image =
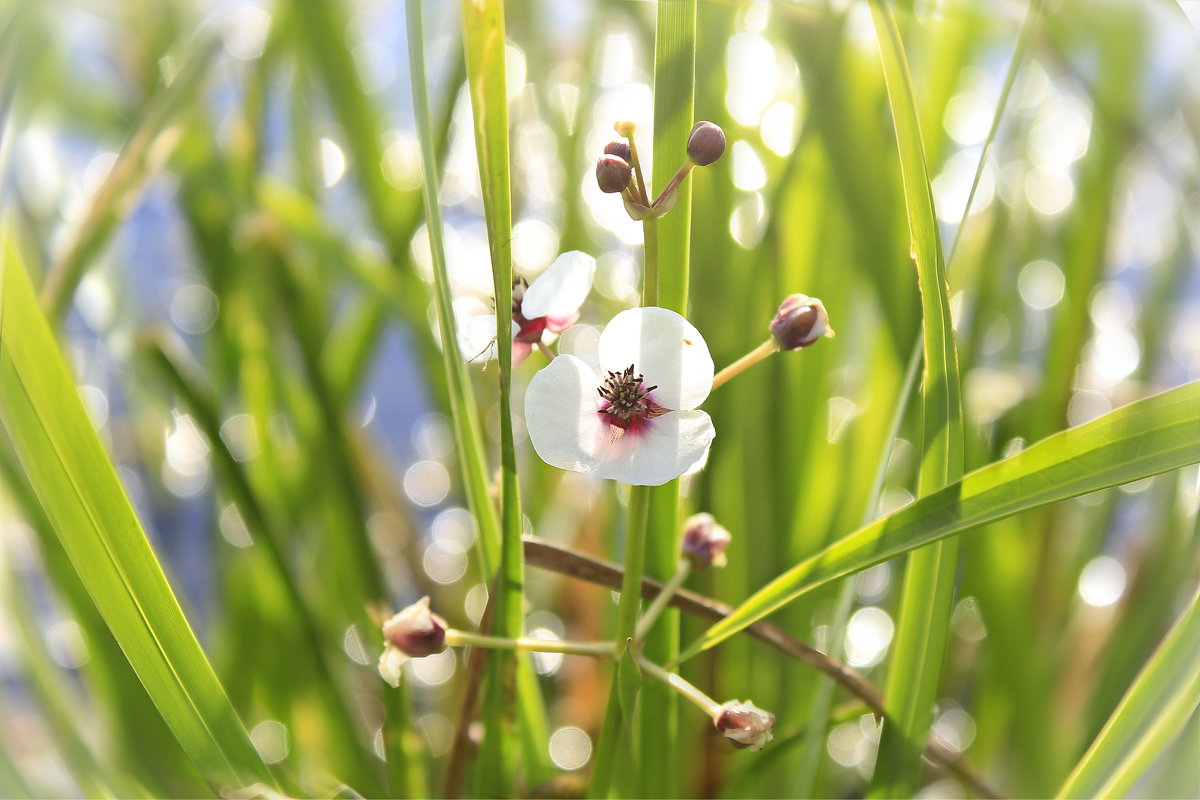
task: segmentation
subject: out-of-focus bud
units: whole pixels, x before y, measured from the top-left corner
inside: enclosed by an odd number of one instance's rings
[[[802,294],[793,294],[783,301],[770,325],[770,333],[782,350],[793,350],[810,346],[822,337],[834,337],[834,332],[829,325],[828,314],[821,301]]]
[[[683,555],[691,561],[693,569],[700,571],[711,566],[723,567],[726,563],[725,552],[731,540],[731,535],[710,513],[699,513],[688,518],[685,524],[682,546]]]
[[[631,121],[619,121],[614,124],[614,130],[621,136],[628,137],[636,132],[636,124]]]
[[[726,139],[723,130],[712,122],[702,121],[695,124],[690,134],[687,144],[687,153],[690,160],[697,166],[707,166],[720,159],[724,152],[726,145]]]
[[[444,620],[430,611],[428,595],[394,615],[383,624],[384,639],[390,645],[410,657],[417,658],[441,653],[446,649],[445,634],[447,626]]]
[[[604,155],[598,160],[596,168],[596,178],[601,191],[607,193],[618,193],[624,191],[628,186],[631,180],[631,166],[626,160],[614,155]]]
[[[720,714],[714,722],[716,728],[724,734],[735,747],[762,750],[766,743],[772,740],[775,721],[774,715],[755,706],[750,701],[742,702],[734,700],[724,703]]]
[[[631,165],[633,161],[632,156],[632,150],[630,146],[627,142],[617,141],[612,141],[605,146],[603,154],[616,156]]]

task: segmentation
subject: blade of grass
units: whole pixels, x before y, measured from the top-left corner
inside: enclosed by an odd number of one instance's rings
[[[918,496],[926,496],[959,479],[963,474],[965,453],[959,373],[940,238],[907,59],[896,22],[885,0],[873,0],[871,6],[895,128],[912,250],[919,277],[923,315],[924,369],[922,378],[921,449]],[[942,668],[957,565],[958,541],[947,539],[910,555],[905,572],[898,626],[892,650],[885,695],[888,712],[869,795],[876,797],[908,796],[914,791]]]
[[[653,86],[654,114],[652,185],[660,189],[668,184],[683,154],[694,121],[697,12],[695,0],[657,3]],[[713,177],[704,170],[698,170],[679,187],[675,208],[661,220],[645,220],[646,240],[655,244],[654,284],[648,267],[642,305],[657,305],[687,316],[693,182]],[[679,795],[679,696],[660,681],[648,681],[639,705],[640,751],[644,763],[654,767],[640,770],[637,787],[643,796],[671,798]],[[647,546],[645,556],[646,575],[667,581],[675,571],[679,557],[680,521],[680,483],[676,480],[650,490]],[[678,656],[680,633],[678,612],[667,610],[659,620],[654,633],[644,644],[644,656],[660,664]],[[647,248],[647,263],[652,256]]]
[[[372,772],[375,768],[369,752],[363,745],[363,736],[356,723],[354,713],[338,689],[338,682],[326,649],[331,637],[322,632],[319,620],[310,602],[305,596],[284,555],[284,539],[251,485],[245,470],[229,450],[220,433],[221,421],[217,400],[205,383],[200,367],[190,360],[185,351],[165,340],[148,336],[138,344],[145,357],[177,394],[207,440],[221,484],[233,499],[254,540],[263,544],[275,579],[288,598],[291,619],[296,622],[306,640],[318,680],[318,689],[327,712],[326,720],[336,729],[330,738],[336,744],[337,764],[344,777]]]
[[[523,564],[521,546],[522,521],[511,408],[512,337],[512,260],[511,250],[512,222],[504,5],[502,0],[463,0],[461,6],[467,76],[492,270],[495,308],[499,391],[501,546],[493,635],[511,639],[521,635],[523,619]],[[485,700],[485,733],[480,755],[481,791],[490,795],[504,796],[512,793],[520,739],[514,735],[517,653],[500,651],[491,655],[489,677],[491,688]],[[544,750],[536,739],[526,749],[527,757]],[[541,704],[524,704],[520,707],[536,709]],[[530,732],[523,724],[518,733]]]
[[[1200,462],[1200,440],[1194,435],[1200,422],[1200,382],[1193,382],[1117,409],[1090,422],[1044,439],[1016,455],[967,474],[962,480],[926,496],[846,536],[785,573],[743,602],[727,620],[713,626],[680,657],[681,661],[699,654],[817,586],[937,541],[1031,509]]]
[[[1192,598],[1187,608],[1143,668],[1104,727],[1056,794],[1056,798],[1118,798],[1126,796],[1135,783],[1184,726],[1200,702],[1200,607],[1200,590]]]
[[[14,247],[7,241],[0,265],[0,417],[27,476],[81,579],[167,723],[204,777],[216,786],[268,782],[268,774],[186,620],[85,411]]]
[[[204,33],[187,47],[176,74],[166,76],[166,82],[145,106],[118,158],[96,192],[85,217],[53,263],[42,287],[39,300],[49,319],[56,324],[65,315],[77,286],[91,260],[106,242],[121,219],[124,207],[148,178],[166,162],[178,139],[178,130],[170,125],[195,99],[211,72],[210,67],[220,44],[212,33]]]

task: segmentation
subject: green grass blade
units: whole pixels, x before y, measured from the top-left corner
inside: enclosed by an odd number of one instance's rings
[[[496,321],[499,392],[501,547],[492,634],[507,638],[521,636],[523,617],[523,558],[521,540],[522,520],[511,409],[512,337],[512,316],[506,311],[512,307],[512,220],[504,4],[501,0],[464,0],[461,5],[467,74],[493,278]],[[511,794],[519,740],[514,734],[515,710],[509,700],[513,693],[500,688],[514,685],[517,654],[503,651],[491,655],[490,674],[493,690],[487,693],[485,735],[480,755],[480,772],[485,793]],[[528,749],[529,756],[545,748],[535,740]]]
[[[112,168],[97,191],[84,219],[51,267],[40,294],[40,300],[50,321],[57,322],[64,316],[75,291],[91,259],[106,242],[121,220],[123,207],[149,176],[167,160],[179,138],[179,130],[169,126],[195,99],[211,72],[210,68],[219,44],[215,35],[202,35],[188,47],[178,71],[148,102]]]
[[[922,433],[918,496],[925,496],[959,479],[963,473],[965,453],[959,373],[949,305],[944,262],[911,78],[897,24],[885,0],[872,0],[872,10],[895,127],[913,256],[917,267],[923,311],[924,368],[922,390]],[[957,541],[944,541],[909,556],[904,579],[897,631],[890,662],[886,692],[889,719],[883,731],[871,792],[872,796],[908,796],[914,788],[933,710],[933,703],[940,677],[951,608],[958,549]]]
[[[712,627],[682,656],[683,660],[711,647],[818,586],[910,551],[1034,508],[1200,462],[1200,382],[1193,382],[1117,409],[1086,424],[1046,438],[1018,454],[975,471],[956,482],[858,530],[787,571],[740,605],[730,617]]]
[[[658,3],[655,34],[653,170],[651,180],[656,192],[666,185],[684,158],[687,138],[694,123],[697,20],[696,0]],[[662,219],[646,221],[647,237],[655,237],[657,286],[645,286],[646,304],[672,309],[686,316],[688,312],[692,202],[692,187],[697,180],[710,189],[714,174],[699,168],[679,189],[675,208]],[[639,790],[644,796],[669,798],[679,795],[679,696],[660,682],[649,681],[643,690],[639,713],[640,747],[642,762],[655,768],[639,770]],[[680,522],[680,483],[676,480],[651,489],[645,561],[646,575],[664,581],[673,575],[679,558]],[[679,613],[668,609],[658,622],[655,633],[645,642],[644,653],[651,660],[661,664],[679,656]]]
[[[457,337],[446,259],[443,227],[436,182],[426,177],[422,186],[426,219],[433,265],[437,316],[456,447],[469,507],[479,529],[478,553],[481,574],[491,575],[499,562],[500,538],[499,520],[488,490],[488,476],[481,429],[466,368],[455,345]],[[421,2],[406,3],[406,25],[413,99],[424,176],[436,176],[434,129],[427,88]]]
[[[1057,798],[1123,798],[1155,759],[1183,728],[1200,701],[1200,592],[1196,592],[1188,607],[1143,668],[1102,730],[1057,793]]]
[[[268,779],[266,771],[181,610],[86,413],[13,245],[7,242],[0,269],[0,418],[27,476],[82,581],[169,726],[200,771],[212,784],[243,786]]]

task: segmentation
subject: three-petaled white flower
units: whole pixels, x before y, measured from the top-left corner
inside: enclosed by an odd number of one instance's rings
[[[513,363],[520,363],[543,338],[545,333],[560,334],[578,321],[580,309],[593,284],[596,266],[595,258],[578,250],[562,253],[531,283],[520,280],[514,284],[512,309]],[[458,320],[460,349],[468,359],[495,359],[496,317],[494,313],[478,313],[482,305],[472,297],[454,301]]]
[[[578,357],[561,354],[533,377],[525,397],[525,416],[530,439],[539,457],[553,466],[637,485],[660,485],[704,466],[715,431],[708,414],[696,409],[710,393],[715,369],[707,345],[697,329],[679,314],[663,308],[649,307],[626,310],[616,315],[601,334],[598,347],[600,375]]]

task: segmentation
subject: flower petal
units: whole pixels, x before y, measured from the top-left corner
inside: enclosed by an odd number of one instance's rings
[[[598,476],[636,485],[658,486],[683,475],[705,459],[716,433],[708,413],[694,410],[668,413],[645,422],[639,427],[620,434],[620,428],[610,428],[608,438],[601,449],[601,460],[597,472]]]
[[[570,355],[560,355],[533,376],[525,396],[525,412],[527,431],[535,451],[547,463],[558,468],[582,472],[592,472],[599,463],[598,450],[607,440],[609,426],[598,412],[599,402],[597,391],[601,381],[582,360]]]
[[[465,360],[481,363],[497,358],[495,344],[497,331],[495,314],[481,302],[474,298],[460,298],[453,301],[453,308],[456,324],[459,350]]]
[[[593,257],[580,251],[570,251],[560,255],[527,289],[522,301],[521,314],[529,320],[548,316],[566,320],[571,320],[576,317],[593,284],[596,262]]]
[[[600,337],[599,354],[601,369],[605,371],[620,371],[633,364],[636,372],[643,374],[645,385],[658,387],[648,396],[661,406],[674,410],[690,410],[702,403],[711,390],[714,373],[713,362],[705,341],[697,329],[676,312],[656,307],[645,307],[626,310],[616,315],[609,323]]]

